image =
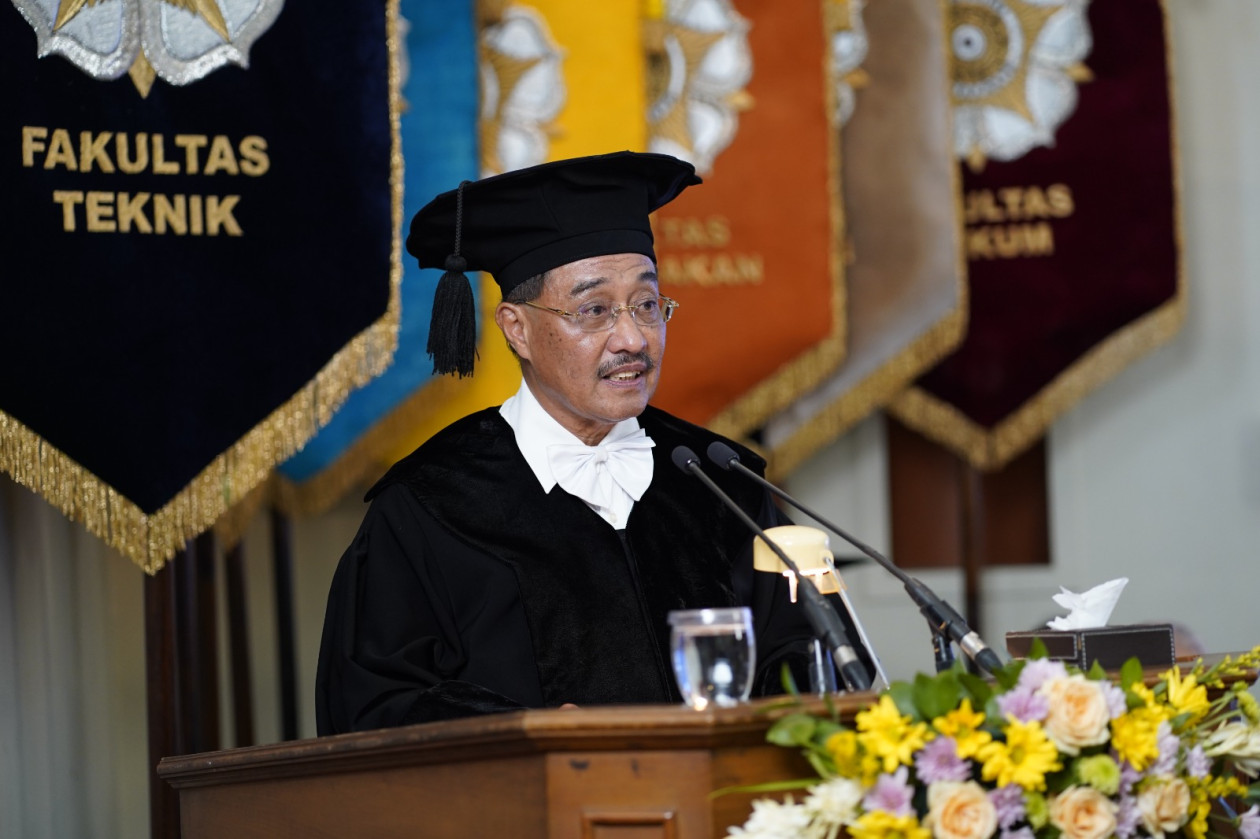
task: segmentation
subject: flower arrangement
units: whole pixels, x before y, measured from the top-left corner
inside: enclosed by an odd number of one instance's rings
[[[1231,837],[1260,839],[1260,784],[1247,785],[1260,773],[1260,708],[1246,687],[1260,661],[1260,647],[1207,667],[1201,659],[1188,669],[1170,668],[1152,687],[1144,683],[1141,665],[1132,659],[1120,671],[1118,684],[1096,665],[1088,674],[1046,658],[1042,647],[1030,659],[1012,662],[991,681],[956,669],[893,684],[847,726],[839,722],[833,705],[827,715],[793,712],[776,721],[766,735],[771,743],[801,749],[819,777],[752,787],[752,791],[807,789],[803,801],[758,799],[746,824],[729,829],[729,835],[749,839],[833,839],[843,831],[852,839],[1140,839]]]

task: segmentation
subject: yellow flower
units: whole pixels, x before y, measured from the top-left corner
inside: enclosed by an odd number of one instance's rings
[[[1206,839],[1209,827],[1208,820],[1212,805],[1208,798],[1195,794],[1189,807],[1189,818],[1182,830],[1192,839]]]
[[[824,745],[834,763],[837,774],[843,777],[855,778],[861,776],[861,755],[856,733],[849,730],[843,730],[835,733],[827,738]]]
[[[1136,769],[1141,771],[1147,768],[1159,755],[1157,735],[1159,723],[1166,717],[1158,709],[1149,707],[1138,707],[1111,721],[1112,738],[1111,743],[1120,758],[1127,761]]]
[[[1016,783],[1026,790],[1045,790],[1045,774],[1062,769],[1056,748],[1037,721],[1021,722],[1011,716],[1008,720],[1005,742],[995,741],[980,747],[976,756],[982,763],[982,779],[996,781],[998,787]]]
[[[957,756],[965,759],[974,757],[980,748],[991,741],[992,737],[989,732],[981,730],[985,717],[984,712],[976,712],[972,710],[970,698],[964,698],[959,707],[936,719],[932,724],[938,732],[955,740]]]
[[[924,746],[931,735],[925,723],[913,723],[910,717],[901,714],[891,696],[883,694],[877,705],[856,714],[855,721],[859,731],[858,740],[868,753],[879,758],[884,771],[892,773],[899,764],[911,765],[913,754]]]
[[[885,811],[876,810],[865,813],[854,823],[847,826],[847,831],[851,839],[931,839],[931,832],[920,824],[913,815],[897,816]]]
[[[1244,690],[1234,694],[1240,709],[1252,724],[1260,723],[1260,706],[1254,696]]]
[[[1172,668],[1166,674],[1168,702],[1179,714],[1190,714],[1189,724],[1193,724],[1205,716],[1210,707],[1205,686],[1198,684],[1196,676],[1191,673],[1183,679],[1178,668]]]
[[[1159,715],[1160,719],[1169,719],[1177,713],[1174,709],[1159,701],[1152,690],[1142,683],[1135,683],[1128,688],[1129,692],[1143,701],[1145,709]]]

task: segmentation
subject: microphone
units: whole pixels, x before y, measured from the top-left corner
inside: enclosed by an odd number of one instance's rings
[[[832,652],[845,685],[850,691],[862,691],[871,688],[870,678],[849,641],[843,624],[829,602],[818,590],[811,579],[800,574],[796,565],[777,544],[767,537],[763,529],[702,470],[700,458],[687,446],[677,446],[671,456],[674,463],[681,471],[694,475],[720,500],[729,508],[759,537],[767,544],[783,563],[797,575],[800,600],[812,628]]]
[[[927,620],[935,636],[947,637],[955,642],[980,669],[993,676],[1002,665],[1000,658],[947,602],[940,598],[926,585],[897,566],[880,553],[805,506],[781,489],[741,463],[738,453],[720,441],[712,442],[706,452],[712,462],[724,469],[741,473],[752,479],[781,499],[825,526],[901,581],[907,592]],[[949,664],[948,655],[943,659],[938,649],[938,670]]]

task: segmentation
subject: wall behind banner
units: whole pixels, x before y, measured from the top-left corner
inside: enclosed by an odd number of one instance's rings
[[[1181,334],[1090,396],[1055,425],[1048,442],[1053,565],[986,571],[983,581],[985,635],[996,647],[1007,630],[1024,628],[1058,612],[1050,598],[1060,584],[1081,589],[1124,574],[1131,580],[1113,622],[1176,619],[1188,624],[1210,651],[1236,650],[1260,642],[1260,613],[1252,580],[1260,542],[1260,261],[1260,103],[1249,88],[1260,73],[1260,7],[1251,0],[1172,0],[1168,5],[1176,74],[1189,314]],[[0,477],[0,837],[147,836],[141,574],[27,492]],[[887,459],[880,418],[863,423],[790,477],[791,490],[879,549],[888,549]],[[294,524],[302,734],[314,735],[313,680],[325,595],[338,555],[352,537],[364,510],[354,494],[326,515]],[[933,666],[926,627],[897,585],[869,567],[845,574],[863,621],[891,676],[904,677]],[[258,740],[266,743],[279,737],[268,532],[260,521],[246,535]],[[929,571],[919,576],[958,606],[962,601],[957,571]]]

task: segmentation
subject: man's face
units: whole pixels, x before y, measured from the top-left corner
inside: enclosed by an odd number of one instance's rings
[[[664,322],[652,327],[640,327],[626,310],[619,314],[611,328],[598,332],[585,332],[570,318],[521,304],[501,303],[495,317],[522,361],[523,375],[537,399],[564,427],[590,445],[599,441],[616,422],[641,414],[657,386],[666,337]],[[650,258],[637,254],[620,254],[588,258],[548,271],[541,296],[533,303],[574,313],[586,303],[596,302],[610,307],[634,305],[658,295],[656,268]]]

